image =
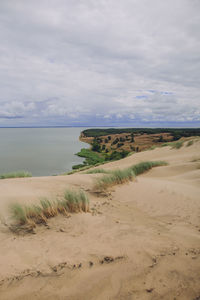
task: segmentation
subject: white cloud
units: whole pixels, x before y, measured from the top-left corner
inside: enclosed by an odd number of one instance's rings
[[[87,0],[68,1],[26,0],[14,1],[0,0],[0,125],[25,124],[71,124],[76,120],[84,125],[90,122],[104,125],[104,120],[124,122],[146,122],[199,122],[200,87],[200,20],[199,16],[200,2],[196,0],[171,0],[167,1],[151,0],[122,0],[101,0],[97,1]]]

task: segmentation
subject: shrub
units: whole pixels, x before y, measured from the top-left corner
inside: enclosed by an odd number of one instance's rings
[[[112,145],[114,145],[118,143],[119,142],[119,138],[116,138],[112,143]]]
[[[101,151],[101,147],[99,143],[96,141],[95,140],[92,144],[92,146],[91,150],[95,152],[100,152]]]
[[[135,134],[131,133],[131,142],[130,140],[131,143],[135,142],[134,135]]]
[[[114,151],[109,155],[106,157],[106,160],[118,160],[126,157],[127,155],[128,157],[129,151],[123,150],[119,152],[118,151]]]
[[[122,142],[117,144],[117,148],[119,148],[123,146],[125,144]]]
[[[163,136],[161,135],[160,134],[158,141],[159,142],[164,142]]]

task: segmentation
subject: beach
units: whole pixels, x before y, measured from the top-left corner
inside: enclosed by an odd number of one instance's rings
[[[169,146],[156,148],[152,150],[139,152],[118,161],[111,162],[101,166],[104,170],[122,169],[144,161],[166,161],[169,165],[156,167],[136,177],[133,181],[119,185],[113,186],[103,193],[97,193],[94,189],[95,178],[99,178],[103,174],[87,174],[81,172],[70,175],[22,178],[0,180],[0,209],[1,213],[0,236],[0,300],[46,299],[93,300],[135,299],[194,300],[200,299],[200,157],[200,139],[194,136],[192,145],[188,146],[186,142],[180,149],[173,149]],[[34,233],[15,234],[6,226],[12,222],[9,212],[9,205],[15,202],[28,205],[37,204],[41,197],[52,199],[61,198],[66,188],[73,188],[84,190],[90,200],[90,212],[73,214],[69,216],[59,216],[49,219],[47,226],[39,225],[34,229]]]

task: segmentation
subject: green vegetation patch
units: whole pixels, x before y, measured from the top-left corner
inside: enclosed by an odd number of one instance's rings
[[[95,165],[95,164],[104,162],[105,159],[97,153],[89,149],[82,148],[80,152],[79,152],[76,154],[80,157],[84,157],[87,164],[90,165]]]
[[[80,152],[77,153],[78,156],[86,158],[83,164],[74,165],[72,168],[74,171],[77,170],[84,170],[92,166],[95,166],[100,165],[105,163],[105,162],[118,160],[124,158],[129,155],[130,152],[125,150],[119,151],[114,151],[110,153],[101,153],[101,154],[90,149],[82,148]],[[72,174],[75,172],[71,171],[73,172],[67,173],[68,174]]]
[[[32,174],[28,172],[22,171],[16,171],[18,172],[13,172],[2,174],[0,175],[0,179],[15,178],[21,178],[28,177],[32,177]]]

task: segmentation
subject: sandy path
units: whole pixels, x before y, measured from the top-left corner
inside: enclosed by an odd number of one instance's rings
[[[168,166],[156,168],[145,174],[137,177],[137,181],[114,188],[104,197],[90,193],[94,177],[102,175],[95,175],[77,174],[65,176],[4,180],[0,181],[0,205],[1,213],[9,222],[8,205],[14,201],[27,202],[38,201],[38,197],[45,196],[53,198],[61,195],[67,186],[80,186],[88,192],[94,213],[72,215],[71,218],[59,217],[50,220],[48,228],[42,226],[37,228],[36,234],[32,235],[18,236],[13,235],[5,226],[1,225],[0,230],[0,299],[67,299],[71,300],[138,299],[167,299],[195,300],[200,299],[200,163],[200,142],[196,142],[191,146],[182,148],[178,150],[172,150],[168,147],[142,152],[117,162],[107,164],[102,168],[122,168],[146,160],[165,160],[169,162]]]

